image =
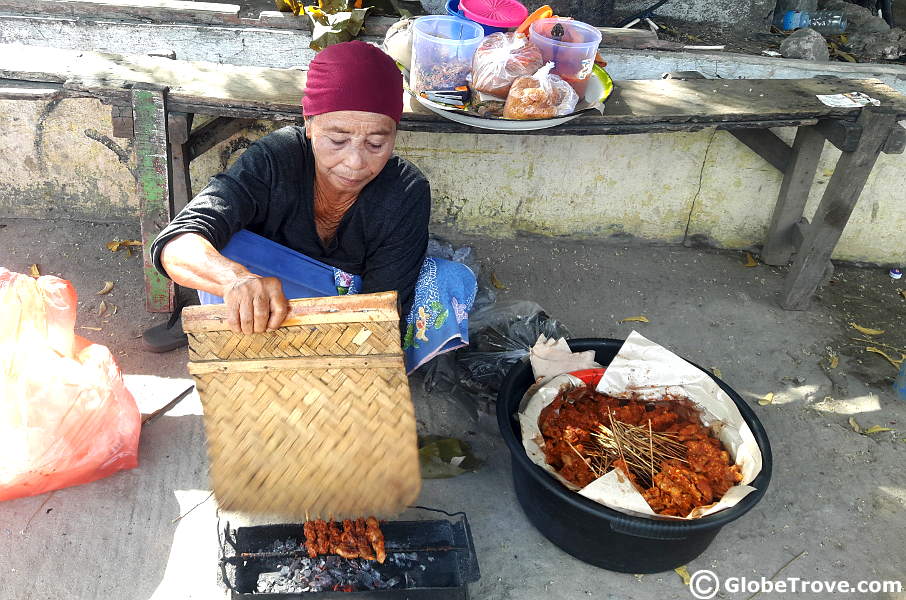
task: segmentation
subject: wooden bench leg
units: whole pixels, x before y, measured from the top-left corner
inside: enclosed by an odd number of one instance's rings
[[[862,110],[857,123],[862,126],[862,134],[855,151],[842,153],[811,224],[806,228],[804,237],[785,282],[785,287],[780,305],[786,310],[802,310],[806,309],[825,272],[826,266],[880,153],[897,122],[895,114],[866,108]]]
[[[190,164],[191,158],[188,144],[192,126],[193,114],[172,112],[168,116],[168,140],[170,145],[172,177],[172,212],[174,216],[180,212],[193,197],[190,175]]]
[[[156,270],[151,261],[150,246],[158,234],[171,220],[170,174],[170,155],[167,132],[166,99],[168,87],[147,83],[136,83],[131,90],[131,100],[134,124],[134,156],[136,168],[136,187],[139,207],[143,252],[146,293],[146,307],[149,312],[171,312],[173,308],[173,283]]]
[[[771,265],[787,265],[795,249],[793,242],[793,229],[801,217],[812,185],[824,144],[825,139],[816,126],[805,126],[798,129],[793,146],[790,161],[786,169],[761,255],[762,262]]]

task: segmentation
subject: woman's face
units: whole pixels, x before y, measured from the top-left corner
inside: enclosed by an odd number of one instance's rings
[[[306,120],[306,135],[311,141],[319,183],[328,186],[338,193],[358,193],[379,174],[393,153],[396,135],[396,123],[391,117],[381,114],[358,111],[337,111],[323,114]]]

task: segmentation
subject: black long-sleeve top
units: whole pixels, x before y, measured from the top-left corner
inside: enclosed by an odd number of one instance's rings
[[[289,126],[272,133],[253,143],[228,170],[217,175],[172,221],[158,236],[151,247],[154,264],[161,273],[167,275],[160,261],[162,248],[174,237],[189,232],[200,234],[221,251],[234,233],[244,228],[346,272],[363,276],[362,293],[397,290],[405,318],[411,306],[417,277],[426,253],[430,212],[430,190],[428,182],[418,168],[400,157],[393,156],[376,178],[366,185],[353,205],[344,215],[332,241],[326,247],[319,239],[314,218],[314,159],[303,127]]]

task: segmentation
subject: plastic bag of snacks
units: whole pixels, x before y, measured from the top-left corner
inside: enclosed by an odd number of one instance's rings
[[[533,75],[520,77],[513,82],[504,107],[503,117],[507,119],[542,119],[566,115],[574,111],[579,99],[578,95],[572,87],[565,81],[550,71],[554,68],[554,63],[549,62]]]
[[[475,53],[472,66],[472,89],[503,98],[507,96],[512,84],[518,77],[531,75],[543,66],[543,58],[538,47],[522,34],[497,32],[485,37]]]

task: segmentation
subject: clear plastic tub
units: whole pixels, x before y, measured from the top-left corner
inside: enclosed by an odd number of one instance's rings
[[[453,89],[458,86],[467,85],[473,57],[485,34],[481,26],[475,23],[451,16],[428,16],[416,19],[413,29],[412,67],[410,75],[410,88],[416,93],[428,90]]]
[[[572,85],[581,99],[584,97],[602,35],[598,29],[585,23],[569,19],[555,18],[546,18],[534,22],[530,28],[530,38],[540,49],[545,62],[555,62],[553,72]],[[562,31],[557,31],[556,26],[562,27]]]

